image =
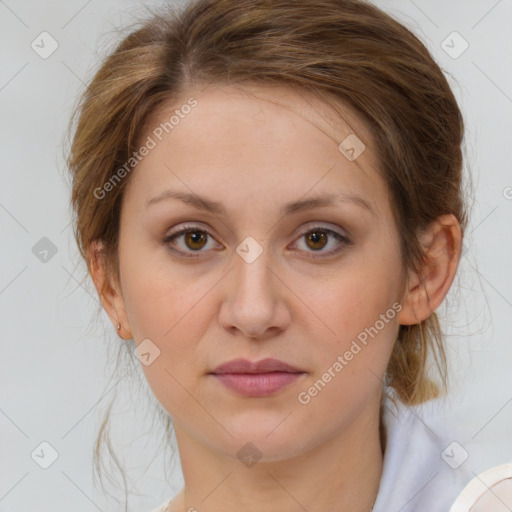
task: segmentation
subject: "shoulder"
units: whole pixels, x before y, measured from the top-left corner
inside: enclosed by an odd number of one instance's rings
[[[461,491],[474,475],[470,471],[468,465],[464,464],[466,455],[463,446],[455,440],[462,438],[454,426],[439,422],[432,428],[429,423],[429,410],[431,406],[407,406],[395,397],[394,401],[386,394],[383,400],[383,421],[386,442],[384,454],[383,469],[379,491],[374,512],[389,512],[389,510],[398,510],[402,512],[433,511],[448,511]]]
[[[475,476],[466,486],[459,495],[448,512],[469,512],[476,504],[480,512],[495,512],[512,510],[512,463],[507,463],[489,469]]]

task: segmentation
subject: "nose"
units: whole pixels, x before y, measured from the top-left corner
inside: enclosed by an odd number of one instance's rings
[[[268,256],[268,251],[264,250],[253,262],[247,262],[235,252],[234,257],[234,267],[225,280],[224,296],[219,315],[219,320],[222,326],[232,334],[262,340],[275,336],[287,329],[290,322],[291,316],[286,294],[288,290],[278,276],[275,267]]]

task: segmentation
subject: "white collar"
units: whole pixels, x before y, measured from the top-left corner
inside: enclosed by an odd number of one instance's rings
[[[457,496],[472,476],[467,464],[463,463],[455,467],[465,456],[462,445],[453,444],[458,435],[453,430],[441,432],[432,430],[424,416],[425,408],[421,406],[406,406],[395,396],[396,406],[386,392],[383,399],[383,421],[386,431],[386,444],[383,463],[383,471],[378,495],[373,512],[447,512]]]

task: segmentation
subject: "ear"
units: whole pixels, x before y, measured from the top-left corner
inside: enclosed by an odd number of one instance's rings
[[[130,339],[133,337],[126,312],[124,300],[122,296],[119,284],[110,270],[106,262],[104,244],[100,241],[92,241],[87,251],[89,263],[89,270],[99,297],[103,307],[113,324],[116,332],[122,339]],[[122,325],[119,331],[117,329],[118,324]]]
[[[417,324],[426,319],[437,309],[448,292],[455,276],[460,258],[462,246],[462,233],[460,225],[456,217],[450,213],[439,217],[423,232],[420,238],[425,254],[425,262],[419,273],[410,274],[402,302],[402,308],[397,317],[399,325],[410,325]]]

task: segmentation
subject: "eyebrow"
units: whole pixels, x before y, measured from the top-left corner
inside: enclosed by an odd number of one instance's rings
[[[324,193],[307,199],[303,199],[286,204],[281,207],[280,212],[284,216],[311,209],[330,206],[335,206],[341,202],[349,202],[367,210],[375,216],[376,213],[368,202],[362,197],[356,194],[348,193]],[[226,216],[227,212],[223,205],[220,203],[192,193],[187,193],[171,190],[167,190],[146,201],[146,208],[162,201],[172,199],[179,200],[199,210],[207,211],[214,214]]]

